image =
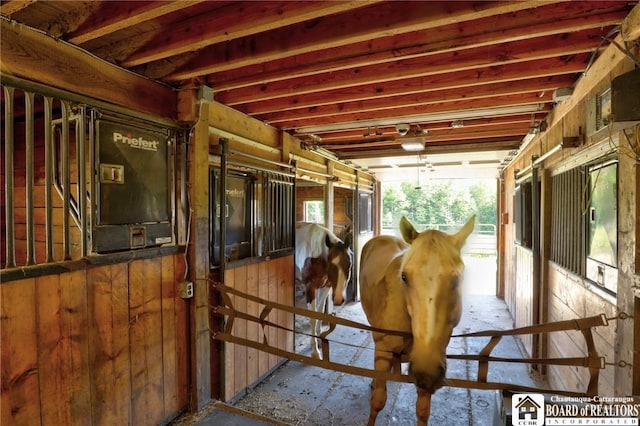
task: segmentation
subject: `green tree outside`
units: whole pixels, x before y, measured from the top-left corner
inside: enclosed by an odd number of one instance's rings
[[[412,223],[425,225],[429,224],[452,225],[465,223],[471,215],[476,214],[476,223],[496,225],[497,200],[495,179],[474,179],[440,180],[430,179],[419,187],[407,182],[397,183],[383,183],[382,211],[383,227],[396,227],[402,216],[406,216]]]

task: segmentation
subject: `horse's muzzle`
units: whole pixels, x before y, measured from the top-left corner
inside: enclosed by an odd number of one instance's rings
[[[434,371],[412,371],[411,367],[409,372],[411,376],[413,376],[416,382],[416,386],[429,392],[432,393],[441,387],[442,387],[446,372],[446,367],[443,365],[439,365],[434,368]]]

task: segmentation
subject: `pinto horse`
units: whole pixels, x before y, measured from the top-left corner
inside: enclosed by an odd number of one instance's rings
[[[369,322],[373,327],[410,333],[412,338],[373,332],[375,347],[375,370],[400,373],[401,362],[409,362],[409,374],[413,379],[417,388],[416,412],[419,425],[426,425],[430,414],[431,395],[442,386],[446,371],[446,349],[454,327],[458,324],[461,314],[461,298],[460,287],[464,266],[460,252],[474,227],[474,215],[457,234],[451,235],[435,230],[418,232],[404,216],[399,223],[403,239],[391,236],[377,236],[368,241],[362,249],[360,272],[360,286],[361,304]],[[372,389],[369,425],[374,425],[378,413],[384,407],[387,398],[386,381],[379,379],[372,381]]]
[[[318,224],[310,223],[301,223],[296,225],[296,244],[295,253],[296,277],[305,285],[306,289],[308,308],[316,312],[323,312],[328,300],[329,306],[329,313],[331,313],[333,304],[341,305],[345,297],[346,286],[350,278],[352,261],[351,237],[347,236],[344,242],[326,228]],[[316,336],[320,334],[321,322],[311,317],[311,336],[312,355],[316,358],[320,358],[320,351]],[[332,298],[328,297],[332,293]]]

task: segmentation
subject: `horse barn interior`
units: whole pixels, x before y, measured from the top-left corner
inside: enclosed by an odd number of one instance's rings
[[[216,403],[232,404],[283,365],[322,361],[294,352],[296,311],[295,231],[307,201],[324,202],[324,226],[342,238],[351,235],[353,256],[346,308],[357,305],[360,256],[363,244],[381,232],[382,183],[430,166],[435,178],[494,178],[497,193],[496,286],[491,292],[507,307],[512,328],[599,316],[608,318],[609,326],[595,329],[591,342],[583,342],[580,330],[519,335],[514,341],[550,390],[613,396],[640,395],[640,164],[640,6],[637,1],[61,1],[1,0],[0,7],[1,160],[0,351],[0,423],[4,425],[157,425],[199,413]],[[543,360],[588,357],[601,359],[594,389],[590,368],[546,364]],[[366,411],[371,392],[365,380],[356,403]],[[415,423],[415,411],[395,422]]]

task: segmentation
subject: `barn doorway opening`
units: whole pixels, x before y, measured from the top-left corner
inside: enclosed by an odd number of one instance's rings
[[[403,215],[419,230],[436,229],[449,233],[455,233],[474,213],[476,217],[475,230],[468,240],[463,252],[465,267],[465,283],[463,288],[466,293],[496,295],[497,251],[497,188],[496,179],[487,178],[481,179],[434,179],[429,177],[427,169],[417,172],[417,176],[407,176],[407,180],[399,180],[382,183],[382,203],[381,208],[382,234],[399,236],[398,223]]]

